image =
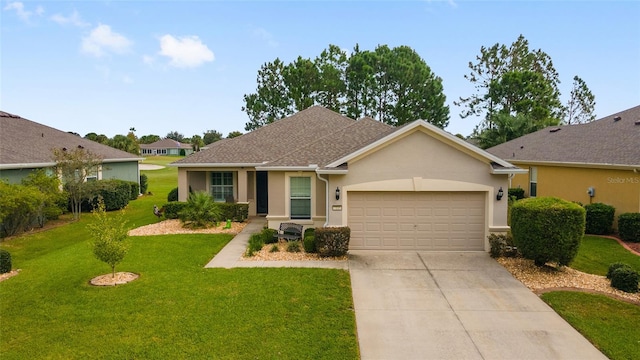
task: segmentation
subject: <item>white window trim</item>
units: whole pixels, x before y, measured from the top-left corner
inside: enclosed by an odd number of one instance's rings
[[[206,180],[208,184],[209,189],[209,193],[213,198],[213,190],[212,177],[212,173],[231,173],[232,175],[232,191],[234,199],[236,202],[238,199],[238,192],[237,171],[221,171],[215,170],[217,171],[211,171],[207,173]],[[224,200],[222,201],[216,201],[219,202],[224,202]]]
[[[290,185],[292,177],[309,177],[311,186],[311,204],[310,219],[292,219],[294,222],[302,224],[312,224],[316,214],[315,207],[316,209],[316,197],[315,180],[315,173],[301,172],[285,172],[285,214],[287,218],[291,219],[291,189]]]
[[[537,197],[538,188],[537,185],[538,184],[537,179],[537,167],[533,166],[529,168],[529,186],[528,191],[529,189],[529,197]],[[536,194],[534,195],[531,194],[532,184],[536,183]]]

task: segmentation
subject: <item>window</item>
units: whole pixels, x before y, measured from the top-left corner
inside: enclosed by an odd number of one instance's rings
[[[290,219],[311,219],[311,177],[290,177]]]
[[[536,197],[537,195],[537,168],[535,167],[530,167],[529,172],[530,177],[529,190],[529,196],[532,197]]]
[[[233,181],[233,172],[211,172],[211,192],[213,197],[216,202],[224,202],[228,200],[228,199],[233,200],[234,196]]]

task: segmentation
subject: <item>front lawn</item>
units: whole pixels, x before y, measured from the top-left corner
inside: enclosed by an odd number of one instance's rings
[[[634,254],[629,251],[620,245],[617,241],[613,239],[595,236],[584,236],[581,243],[578,254],[570,266],[575,269],[584,272],[603,276],[607,273],[609,265],[615,262],[623,262],[628,264],[637,271],[640,272],[640,256]]]
[[[93,287],[88,283],[91,278],[111,272],[109,266],[93,258],[86,227],[93,219],[93,214],[83,214],[81,220],[42,232],[29,234],[0,243],[1,247],[11,251],[14,269],[21,269],[20,274],[0,283],[0,359],[78,359],[93,358],[114,359],[127,358],[150,359],[358,359],[358,349],[349,274],[342,270],[320,269],[263,268],[245,269],[205,269],[204,265],[231,239],[232,235],[175,235],[130,237],[131,249],[116,270],[139,273],[140,278],[128,284],[111,287]],[[164,205],[169,190],[177,185],[177,170],[173,167],[145,172],[149,177],[149,189],[151,193],[129,203],[125,211],[129,227],[136,227],[159,221],[152,213],[153,205]],[[153,158],[147,162],[167,163],[178,159]]]
[[[614,300],[602,295],[573,292],[551,292],[541,295],[542,299],[605,354],[609,359],[636,359],[640,353],[640,329],[638,325],[640,320],[640,306]]]

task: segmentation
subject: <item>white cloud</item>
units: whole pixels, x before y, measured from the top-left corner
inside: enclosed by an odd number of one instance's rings
[[[159,54],[171,58],[170,65],[177,67],[196,67],[201,65],[206,62],[212,61],[215,59],[214,54],[206,45],[202,43],[198,36],[187,36],[177,38],[171,35],[165,35],[160,38],[160,45],[161,49]]]
[[[100,24],[92,30],[90,34],[82,39],[82,51],[88,54],[98,57],[104,56],[108,52],[120,54],[126,53],[130,49],[132,42],[124,36],[112,31],[109,25]]]
[[[75,9],[69,16],[65,16],[61,14],[55,14],[51,16],[51,20],[61,25],[67,25],[67,24],[79,27],[85,27],[91,25],[84,21]]]
[[[23,3],[18,1],[14,1],[12,2],[8,2],[4,9],[6,11],[15,11],[16,15],[22,20],[29,23],[30,18],[34,13],[32,11],[28,11],[25,7]],[[41,15],[44,13],[44,9],[42,6],[38,6],[36,10],[36,15]]]
[[[263,28],[253,28],[252,33],[253,37],[257,38],[266,42],[268,46],[272,47],[276,47],[280,44],[274,39],[273,35]]]

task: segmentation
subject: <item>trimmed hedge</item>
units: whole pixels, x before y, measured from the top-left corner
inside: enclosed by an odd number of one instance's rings
[[[0,249],[0,274],[2,274],[10,272],[12,268],[12,262],[11,255],[8,251],[4,249]]]
[[[140,187],[138,183],[134,182],[128,182],[128,183],[130,187],[130,196],[129,200],[136,200],[138,197],[140,193]]]
[[[163,206],[164,210],[163,214],[166,219],[178,219],[179,215],[180,212],[187,206],[186,202],[171,201],[167,203]]]
[[[511,211],[511,230],[514,242],[521,254],[526,258],[534,260],[536,265],[541,266],[550,261],[555,262],[561,266],[570,264],[577,254],[585,228],[585,209],[574,203],[552,197],[540,197],[523,199],[514,204]]]
[[[246,203],[216,203],[220,210],[221,214],[221,221],[231,220],[235,222],[244,222],[248,217],[248,213],[249,205]]]
[[[640,242],[640,213],[624,213],[618,216],[618,230],[620,238],[625,241],[636,242]]]
[[[322,257],[338,256],[342,256],[346,254],[348,250],[350,237],[350,227],[326,227],[324,228],[316,228],[314,232],[315,236],[315,241],[317,253]]]
[[[508,191],[508,197],[510,198],[515,197],[516,200],[519,200],[524,198],[525,190],[522,188],[509,188]]]
[[[216,207],[220,210],[220,218],[216,221],[225,221],[230,219],[235,222],[244,222],[248,217],[248,204],[234,203],[215,203]],[[179,218],[178,213],[183,210],[187,203],[186,202],[170,201],[164,205],[164,216],[168,219],[175,219]]]
[[[586,211],[586,226],[585,233],[590,234],[598,234],[596,235],[611,234],[614,220],[615,207],[602,203],[586,204],[584,207]]]
[[[97,205],[100,197],[103,199],[106,211],[111,211],[123,209],[127,206],[130,200],[132,187],[130,182],[116,179],[111,179],[109,180],[103,180],[92,182],[88,184],[88,193],[92,194],[91,197],[84,199],[81,207],[83,212],[91,212]]]

